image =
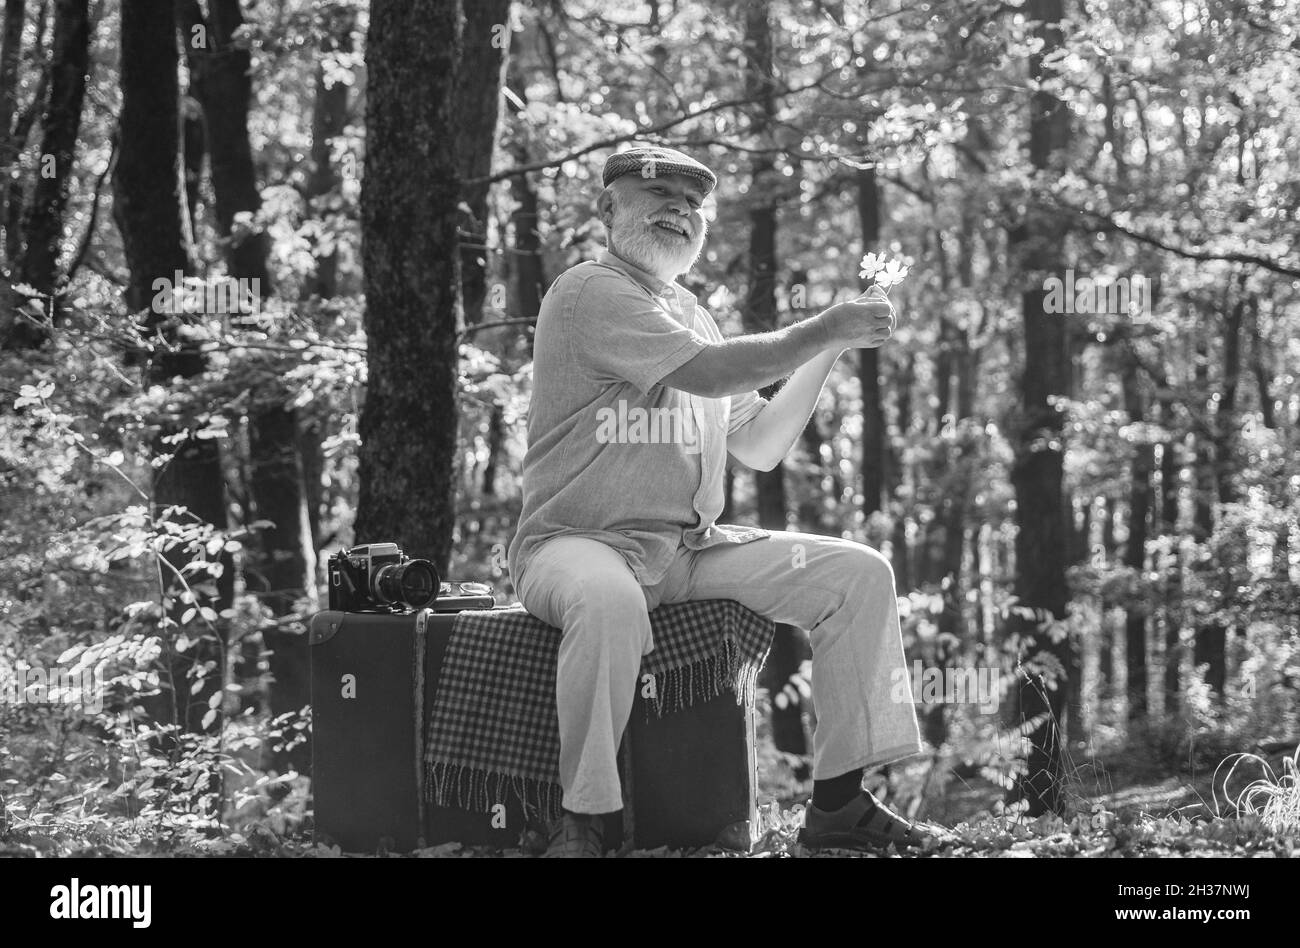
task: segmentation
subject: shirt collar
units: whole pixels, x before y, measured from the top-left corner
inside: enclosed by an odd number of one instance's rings
[[[635,279],[657,296],[671,295],[675,292],[676,284],[663,281],[654,275],[636,266],[606,249],[600,253],[596,262],[605,265],[620,269]]]

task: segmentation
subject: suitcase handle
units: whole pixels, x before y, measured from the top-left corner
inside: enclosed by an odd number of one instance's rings
[[[441,596],[429,607],[432,612],[439,613],[456,612],[470,610],[491,610],[495,605],[495,600],[493,596],[489,595],[464,595],[445,597]]]

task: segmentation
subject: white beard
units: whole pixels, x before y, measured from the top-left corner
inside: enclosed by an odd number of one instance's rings
[[[706,228],[702,227],[694,238],[679,238],[663,231],[652,223],[653,218],[647,215],[637,217],[627,210],[625,203],[616,203],[613,210],[611,242],[626,260],[664,280],[670,282],[690,268],[701,252],[706,234]],[[690,230],[683,222],[682,228]],[[669,219],[667,215],[660,215],[664,219]]]

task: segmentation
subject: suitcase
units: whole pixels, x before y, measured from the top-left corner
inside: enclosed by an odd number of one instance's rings
[[[424,750],[420,745],[457,611],[400,614],[320,612],[309,625],[313,722],[312,771],[315,839],[348,852],[404,852],[448,842],[508,848],[519,846],[525,831],[543,829],[526,821],[523,804],[513,792],[488,814],[427,803],[420,794]],[[739,707],[729,692],[681,711],[655,717],[639,688],[618,760],[626,809],[605,817],[605,837],[609,846],[693,848],[719,843],[732,849],[749,850],[757,823],[755,809],[756,770],[753,702]],[[478,603],[461,608],[488,608]]]
[[[420,793],[423,754],[419,741],[456,612],[430,612],[400,614],[320,612],[310,622],[312,727],[312,783],[315,839],[348,852],[407,851],[449,841],[506,847],[517,845],[523,828],[523,806],[516,800],[506,801],[505,812],[477,813],[427,804]],[[422,659],[425,672],[422,690],[415,670]],[[472,608],[491,608],[478,601]]]
[[[639,688],[622,746],[625,841],[637,849],[705,847],[714,844],[744,852],[752,851],[759,823],[757,817],[757,773],[754,701],[738,705],[734,694],[727,692],[682,710],[655,717]]]

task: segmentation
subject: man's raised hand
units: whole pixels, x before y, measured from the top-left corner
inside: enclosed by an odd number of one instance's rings
[[[857,298],[833,305],[816,317],[822,321],[832,344],[845,348],[877,348],[891,337],[896,326],[896,316],[893,306],[880,286],[874,285]]]

